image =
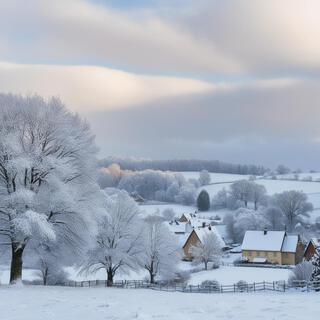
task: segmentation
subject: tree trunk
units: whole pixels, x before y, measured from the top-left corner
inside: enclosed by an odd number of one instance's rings
[[[17,282],[22,279],[22,270],[23,262],[22,257],[25,245],[19,245],[15,243],[12,243],[12,257],[11,261],[10,278],[10,284],[13,284]]]
[[[248,203],[247,200],[244,200],[245,207],[247,208]]]
[[[48,275],[48,269],[46,266],[43,274],[43,285],[47,286],[45,285],[47,285]]]
[[[255,201],[254,204],[254,210],[257,211],[257,201]]]
[[[150,283],[153,284],[154,284],[155,281],[154,268],[153,269],[154,263],[152,259],[150,269],[149,268],[150,279]]]
[[[154,276],[153,272],[150,271],[149,273],[150,275],[150,283],[153,284],[155,283],[155,274]]]
[[[204,262],[205,268],[205,270],[207,270],[208,264],[208,262],[206,261]]]
[[[108,287],[112,287],[113,283],[113,274],[112,270],[108,269],[107,272],[107,285]]]

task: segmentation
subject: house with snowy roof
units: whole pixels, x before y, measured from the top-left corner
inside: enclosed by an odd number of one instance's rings
[[[220,247],[222,248],[226,247],[225,243],[219,233],[217,229],[213,226],[208,225],[210,226],[203,228],[194,228],[190,234],[187,238],[183,246],[184,255],[184,259],[187,260],[192,260],[193,258],[192,253],[191,255],[190,249],[192,246],[196,246],[202,243],[203,243],[203,239],[208,235],[214,233],[217,237],[218,242],[220,242]]]
[[[179,221],[180,222],[188,222],[196,217],[196,214],[194,213],[183,213],[180,218]]]
[[[318,238],[312,238],[309,242],[304,253],[304,257],[307,261],[311,260],[316,253],[320,254],[320,239]]]
[[[242,245],[242,256],[247,259],[248,262],[257,263],[268,263],[284,265],[294,265],[302,261],[304,250],[304,246],[298,235],[290,235],[283,231],[272,231],[264,230],[262,231],[246,231]]]

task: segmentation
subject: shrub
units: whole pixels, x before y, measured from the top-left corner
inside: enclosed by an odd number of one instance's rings
[[[295,267],[292,271],[290,276],[289,277],[289,284],[294,284],[295,281],[310,281],[312,275],[313,269],[312,263],[308,261],[304,261],[299,264],[295,266]]]
[[[214,291],[220,291],[220,283],[216,280],[206,280],[202,282],[200,286],[202,287],[200,288],[209,288]]]
[[[248,286],[248,283],[246,281],[242,280],[241,280],[237,282],[236,285],[237,290],[241,291],[241,292],[246,290]]]

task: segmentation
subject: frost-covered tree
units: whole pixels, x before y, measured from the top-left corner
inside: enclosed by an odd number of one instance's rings
[[[213,198],[211,203],[212,209],[222,209],[227,208],[228,202],[228,193],[224,187],[222,190],[218,191],[216,195]]]
[[[90,273],[94,273],[101,269],[105,269],[107,274],[107,282],[108,286],[112,286],[114,277],[117,271],[125,272],[138,269],[139,256],[142,251],[142,229],[141,220],[139,217],[139,208],[135,201],[124,191],[120,191],[106,198],[106,214],[99,216],[97,233],[92,248],[88,251],[87,256],[81,268],[81,272]]]
[[[276,168],[276,172],[280,175],[282,175],[290,173],[290,169],[282,164],[281,164]]]
[[[258,204],[261,204],[265,198],[266,196],[266,188],[262,185],[258,184],[254,182],[252,182],[252,200],[254,204],[254,209],[257,210],[258,208]]]
[[[175,219],[176,215],[175,211],[171,208],[167,208],[162,211],[162,216],[164,220],[165,218],[165,221],[173,221]]]
[[[67,273],[64,269],[61,258],[61,251],[57,250],[55,243],[49,243],[43,243],[38,245],[34,250],[36,254],[36,266],[39,270],[43,283],[43,285],[60,285],[68,281],[68,277]]]
[[[231,185],[230,190],[232,197],[237,200],[242,201],[245,207],[249,206],[248,205],[248,202],[252,200],[253,190],[253,183],[252,181],[244,180],[240,180],[235,182]]]
[[[201,172],[200,170],[199,177],[199,182],[201,186],[208,185],[210,183],[211,179],[210,173],[206,170],[202,170]]]
[[[233,240],[234,243],[237,242],[237,238],[238,238],[236,233],[235,226],[235,217],[234,213],[229,213],[224,217],[223,222],[223,224],[226,225],[226,231],[229,238]]]
[[[267,207],[263,212],[264,215],[266,219],[269,223],[271,231],[272,230],[276,230],[274,231],[280,230],[284,230],[284,216],[282,212],[279,208],[274,206],[269,206],[271,207]]]
[[[170,232],[166,225],[164,225],[162,217],[156,216],[150,216],[145,219],[143,235],[143,249],[139,261],[140,266],[148,271],[150,278],[150,283],[154,283],[157,276],[161,276],[167,279],[172,278],[177,270],[177,265],[180,259],[180,249],[175,237]]]
[[[203,237],[202,242],[199,242],[195,245],[190,247],[189,251],[193,257],[195,263],[203,263],[206,271],[207,270],[209,262],[213,262],[213,266],[219,266],[220,260],[222,253],[222,246],[221,239],[213,232],[207,234]]]
[[[303,261],[295,266],[291,273],[289,277],[289,283],[295,284],[294,283],[294,281],[310,281],[312,276],[313,270],[313,266],[311,262],[307,261]]]
[[[189,185],[185,185],[181,187],[177,196],[175,196],[175,202],[186,205],[194,205],[195,201],[196,190],[194,186],[190,184]]]
[[[0,233],[5,236],[7,240],[4,244],[10,245],[12,253],[10,279],[11,284],[21,279],[24,250],[30,240],[34,239],[45,242],[55,240],[58,231],[61,241],[69,241],[78,236],[81,224],[82,232],[86,230],[84,221],[85,217],[91,213],[95,197],[99,193],[95,177],[95,161],[96,149],[88,125],[77,116],[67,111],[59,100],[53,99],[47,101],[37,96],[26,97],[10,95],[0,95]]]
[[[193,185],[194,185],[195,188],[199,188],[200,186],[199,180],[194,178],[190,178],[192,179],[188,179],[188,182]]]
[[[286,220],[286,225],[289,232],[293,231],[297,223],[302,222],[302,217],[309,217],[308,211],[309,212],[313,210],[313,205],[308,201],[307,195],[300,191],[290,190],[292,191],[285,191],[281,193],[274,195],[274,203],[280,208],[284,215]]]
[[[210,208],[210,198],[208,192],[206,190],[202,190],[199,194],[197,198],[197,206],[199,211],[208,211]]]
[[[264,216],[259,210],[255,211],[251,209],[239,208],[234,214],[232,219],[226,222],[234,225],[227,225],[227,230],[233,230],[233,238],[237,243],[241,243],[243,239],[244,235],[247,230],[262,230],[269,227],[269,223]]]

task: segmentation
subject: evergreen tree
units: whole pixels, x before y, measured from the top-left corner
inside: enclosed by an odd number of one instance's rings
[[[197,206],[199,211],[208,211],[210,207],[210,198],[208,192],[206,190],[202,190],[199,194],[197,200]]]
[[[317,250],[313,257],[311,261],[313,266],[312,280],[320,280],[320,256]]]
[[[316,251],[311,261],[313,266],[313,270],[311,278],[312,281],[316,281],[319,282],[318,284],[317,282],[314,286],[317,292],[318,290],[319,292],[320,288],[320,256],[318,252]]]

